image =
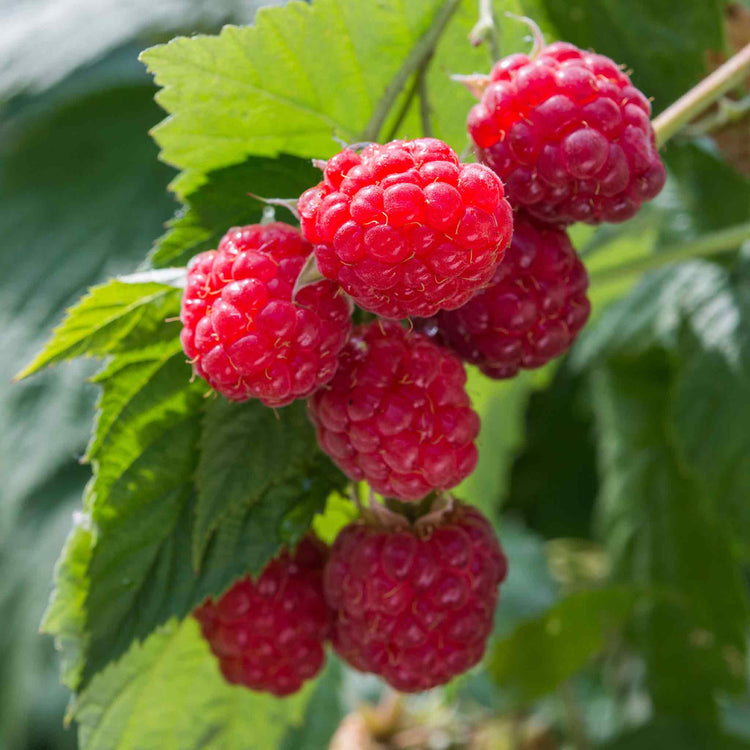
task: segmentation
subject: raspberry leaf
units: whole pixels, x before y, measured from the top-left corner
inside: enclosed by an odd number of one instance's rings
[[[601,470],[604,478],[599,505],[600,527],[612,561],[614,579],[652,586],[655,593],[644,600],[633,635],[645,658],[652,698],[656,712],[713,722],[718,718],[717,692],[744,690],[745,684],[746,629],[750,621],[747,595],[720,495],[709,491],[703,475],[681,458],[671,413],[674,376],[670,362],[663,352],[652,352],[636,360],[615,359],[597,371],[592,383],[597,420]],[[716,433],[703,426],[703,435]]]
[[[166,319],[179,313],[180,290],[168,285],[153,283],[127,283],[115,280],[92,288],[69,312],[43,350],[16,378],[22,379],[48,366],[79,356],[100,356],[149,344],[156,340],[172,338],[178,334],[177,326],[165,324]]]
[[[171,116],[153,130],[164,160],[186,171],[172,186],[183,197],[195,187],[206,172],[243,161],[247,155],[273,156],[283,151],[297,156],[324,158],[339,150],[333,136],[352,142],[362,133],[387,87],[399,71],[405,58],[430,26],[444,0],[410,0],[406,2],[354,3],[343,0],[320,0],[311,6],[299,3],[259,11],[254,27],[225,27],[220,35],[179,38],[141,53],[141,57],[162,89],[156,98]]]
[[[200,443],[200,456],[196,473],[198,493],[197,512],[193,537],[193,565],[199,570],[203,556],[214,532],[226,519],[238,510],[248,509],[277,487],[299,486],[300,494],[305,492],[306,477],[310,476],[316,466],[327,469],[333,479],[333,485],[343,486],[344,480],[317,449],[313,430],[307,418],[305,404],[297,402],[277,413],[254,400],[241,404],[236,404],[217,398],[207,406]]]
[[[220,673],[215,659],[199,633],[197,623],[191,617],[181,624],[172,619],[141,644],[134,644],[120,660],[102,671],[79,697],[72,713],[78,724],[81,750],[111,750],[115,748],[137,747],[141,750],[157,750],[171,745],[186,750],[259,750],[277,746],[287,732],[301,724],[313,688],[310,684],[293,696],[281,701],[269,695],[236,688],[226,683]]]
[[[199,511],[192,477],[198,467],[204,409],[215,416],[205,418],[214,438],[226,448],[216,421],[228,415],[213,402],[205,400],[206,386],[200,379],[190,383],[190,368],[175,341],[117,355],[94,379],[102,389],[96,429],[87,453],[95,472],[86,494],[85,506],[58,565],[57,586],[43,628],[55,637],[63,652],[65,680],[73,689],[83,688],[97,671],[124,653],[133,641],[143,639],[172,616],[184,617],[208,595],[220,595],[241,573],[258,573],[283,543],[293,543],[309,528],[314,514],[322,510],[331,491],[343,485],[339,475],[317,457],[314,438],[301,404],[295,419],[293,407],[286,421],[278,421],[273,412],[256,405],[264,416],[243,425],[255,429],[240,442],[245,455],[235,450],[229,463],[214,454],[208,459],[201,457],[201,466],[210,468],[213,459],[233,503],[220,508],[218,521]],[[206,539],[200,576],[193,572],[191,543],[197,518],[203,518],[211,529],[211,540]],[[260,445],[274,445],[279,474],[275,476],[263,462],[272,458]],[[255,480],[251,501],[236,498],[242,481]],[[267,443],[269,433],[275,435],[275,443]],[[283,455],[291,460],[281,469]],[[256,451],[256,464],[247,460]]]
[[[583,336],[573,358],[574,365],[579,368],[622,356],[639,357],[656,348],[675,358],[671,379],[672,388],[667,395],[667,417],[673,431],[677,456],[700,474],[714,500],[732,520],[732,531],[748,556],[747,541],[750,523],[746,499],[750,494],[750,475],[742,458],[750,453],[750,437],[746,427],[750,420],[750,266],[746,260],[732,273],[706,261],[693,261],[674,268],[667,268],[651,273],[626,297],[613,304]]]
[[[549,539],[562,538],[592,538],[592,515],[598,487],[592,417],[584,378],[572,376],[564,363],[557,371],[549,387],[531,395],[525,417],[526,437],[523,445],[514,458],[508,474],[507,495],[502,510],[518,513],[529,526]]]
[[[580,591],[569,595],[540,616],[520,623],[511,634],[496,642],[489,657],[488,669],[497,683],[512,690],[521,700],[530,701],[544,695],[572,676],[605,647],[608,636],[621,627],[632,613],[637,597],[636,590],[623,586]]]
[[[215,248],[229,227],[253,223],[261,221],[264,205],[249,196],[249,192],[266,196],[297,196],[320,179],[320,172],[307,160],[281,154],[275,159],[251,157],[238,164],[210,172],[203,183],[185,197],[186,205],[169,224],[169,229],[157,242],[150,256],[151,263],[157,267],[184,264],[194,255],[202,251]],[[292,215],[283,210],[277,210],[278,220],[292,220]]]

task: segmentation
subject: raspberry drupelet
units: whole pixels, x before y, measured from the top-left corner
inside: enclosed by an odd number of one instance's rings
[[[324,586],[327,602],[334,611],[332,643],[340,656],[357,669],[379,675],[393,687],[404,692],[418,692],[443,684],[481,661],[491,629],[500,585],[507,573],[507,561],[489,522],[476,508],[456,503],[451,511],[435,524],[424,527],[388,528],[359,521],[344,528],[333,545],[325,571]]]
[[[181,343],[197,374],[228,399],[238,401],[257,398],[270,407],[283,406],[298,398],[305,398],[334,375],[339,353],[350,332],[350,313],[347,301],[332,282],[324,281],[301,289],[292,302],[292,293],[297,278],[312,248],[295,228],[279,222],[266,225],[252,225],[230,229],[222,239],[217,250],[202,253],[190,261],[181,309]]]
[[[366,480],[377,493],[405,501],[418,501],[432,491],[452,488],[472,472],[477,463],[477,450],[474,442],[479,432],[479,417],[473,410],[465,389],[466,375],[463,365],[455,354],[418,333],[406,330],[394,322],[377,322],[356,328],[341,354],[339,368],[333,380],[308,400],[309,414],[316,429],[319,445],[351,480]]]
[[[314,246],[319,272],[338,283],[364,309],[390,319],[432,315],[438,310],[460,307],[479,289],[488,283],[509,242],[512,231],[512,211],[504,197],[503,185],[492,171],[478,164],[461,164],[452,148],[435,138],[367,145],[360,153],[347,148],[326,162],[323,181],[303,194],[298,203],[303,234]]]
[[[228,682],[279,696],[289,695],[299,690],[304,681],[314,677],[321,669],[325,660],[324,644],[330,633],[331,615],[325,602],[322,585],[323,571],[328,551],[327,547],[310,534],[302,540],[292,554],[287,549],[268,564],[256,582],[248,576],[238,581],[217,601],[208,600],[194,611],[194,615],[200,624],[203,635],[219,662],[221,671]]]
[[[510,202],[545,221],[566,224],[581,221],[592,224],[623,221],[632,217],[644,202],[653,199],[663,187],[667,175],[657,150],[650,120],[651,102],[631,83],[629,76],[608,57],[581,50],[569,43],[559,42],[542,47],[534,60],[523,54],[515,54],[496,62],[479,102],[468,114],[468,130],[481,161],[491,167],[502,179]]]
[[[444,311],[428,321],[416,324],[455,352],[465,361],[478,366],[488,376],[497,379],[512,377],[521,369],[531,369],[539,367],[568,350],[589,317],[590,305],[587,295],[588,276],[564,229],[545,224],[521,214],[516,216],[514,237],[504,260],[498,267],[491,285],[476,295],[463,307],[454,311]]]

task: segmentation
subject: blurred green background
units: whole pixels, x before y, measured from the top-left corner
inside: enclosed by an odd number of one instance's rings
[[[642,407],[649,387],[669,380],[687,401],[711,396],[710,376],[720,368],[705,337],[721,326],[721,314],[695,330],[664,331],[665,319],[628,330],[628,320],[656,296],[677,320],[693,304],[657,280],[630,293],[635,277],[593,286],[596,320],[584,346],[562,365],[503,384],[490,384],[472,373],[471,388],[484,422],[481,466],[459,493],[497,518],[512,567],[499,610],[493,671],[520,686],[521,695],[495,688],[484,671],[452,684],[441,699],[419,698],[404,710],[435,747],[457,746],[479,725],[483,747],[519,747],[698,748],[750,746],[750,713],[742,652],[734,671],[742,678],[719,700],[720,721],[704,733],[690,724],[690,715],[714,685],[696,685],[691,701],[679,705],[684,686],[669,686],[669,673],[683,658],[667,648],[681,613],[666,609],[657,643],[645,644],[636,631],[607,644],[593,622],[599,609],[624,617],[631,607],[630,594],[598,587],[610,578],[637,585],[664,584],[677,566],[683,576],[707,577],[697,588],[723,587],[705,559],[689,564],[692,528],[679,528],[680,509],[663,508],[627,470],[612,480],[617,462],[632,468],[642,459],[617,448],[617,424]],[[153,101],[155,87],[136,57],[142,48],[180,34],[217,31],[224,22],[249,23],[259,2],[4,0],[0,16],[0,386],[0,748],[75,748],[75,732],[61,725],[68,694],[58,683],[58,666],[51,639],[37,634],[51,586],[52,571],[90,471],[77,463],[88,439],[96,390],[84,381],[93,371],[88,362],[71,362],[15,386],[12,377],[40,348],[64,310],[91,284],[137,266],[178,207],[165,188],[175,172],[157,160],[158,150],[147,133],[164,115]],[[748,33],[747,10],[711,0],[683,4],[674,0],[540,0],[521,4],[550,34],[605,53],[636,68],[635,81],[655,97],[657,112],[697,80]],[[747,220],[749,204],[746,120],[709,138],[695,131],[667,148],[670,181],[661,198],[625,227],[573,230],[591,270],[687,242],[710,231]],[[738,525],[732,543],[746,587],[748,440],[739,426],[748,392],[747,371],[741,369],[733,404],[739,411],[716,429],[735,436],[717,448],[734,470],[711,473],[713,457],[700,449],[688,454],[705,463],[702,479],[733,506],[721,512]],[[631,482],[634,513],[627,523],[648,528],[651,542],[627,551],[629,562],[612,558],[599,543],[609,524],[621,522],[624,511],[615,507]],[[677,695],[673,711],[655,712],[645,680],[644,653],[650,648],[660,651],[665,695]],[[345,676],[343,710],[379,693],[375,683],[351,674]],[[546,651],[556,615],[547,611],[565,596],[561,620],[572,627],[553,653]],[[747,253],[720,258],[716,268],[739,277]],[[687,413],[679,429],[698,434],[709,417]],[[707,372],[683,382],[673,374],[695,366],[695,357],[706,363]],[[694,290],[711,279],[700,268],[682,286]],[[631,294],[620,308],[598,317],[609,301],[625,291]],[[613,356],[617,364],[590,375],[591,363]],[[645,382],[629,404],[620,385]],[[317,747],[311,736],[289,739],[289,747]],[[746,283],[737,290],[737,309],[748,311]],[[656,388],[646,404],[657,412],[665,394]],[[662,577],[647,566],[658,554],[663,554]],[[610,511],[593,516],[598,496]],[[517,629],[520,622],[535,617],[530,630]],[[342,708],[322,715],[338,722]],[[697,606],[714,607],[708,594]],[[668,466],[656,448],[654,462]]]

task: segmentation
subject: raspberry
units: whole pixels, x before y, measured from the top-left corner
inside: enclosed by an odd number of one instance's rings
[[[348,477],[356,481],[367,480],[374,491],[406,501],[417,501],[432,491],[453,487],[470,474],[476,465],[477,453],[474,441],[479,431],[479,417],[472,409],[465,388],[466,374],[458,357],[421,334],[409,332],[392,322],[375,323],[355,329],[349,342],[342,352],[338,371],[331,383],[316,393],[308,402],[310,418],[315,425],[319,444]]]
[[[325,570],[324,587],[327,602],[335,613],[332,642],[337,652],[356,669],[381,675],[392,687],[404,692],[417,692],[439,685],[464,672],[481,660],[491,628],[498,597],[498,587],[507,574],[507,561],[489,522],[476,508],[458,503],[434,526],[388,529],[358,521],[344,528],[335,541]]]
[[[239,580],[215,604],[210,598],[195,610],[194,614],[212,651],[218,658],[221,671],[228,682],[281,696],[297,692],[304,681],[317,675],[325,660],[324,643],[330,633],[331,617],[325,602],[322,586],[323,571],[328,551],[325,545],[314,537],[308,536],[302,540],[292,555],[287,549],[268,564],[255,583],[249,576]]]
[[[497,269],[491,286],[479,293],[459,310],[441,312],[427,323],[427,331],[434,325],[438,339],[459,355],[464,361],[477,365],[489,377],[500,379],[514,376],[520,368],[529,369],[539,367],[567,350],[588,319],[590,306],[586,293],[588,282],[587,273],[564,230],[518,215],[516,219],[512,242],[504,260]]]
[[[282,223],[231,228],[220,242],[218,250],[205,252],[193,258],[188,266],[187,285],[183,296],[180,320],[183,324],[181,339],[184,351],[193,362],[194,370],[216,390],[232,401],[243,401],[254,397],[271,407],[283,406],[298,398],[306,397],[332,377],[336,368],[338,354],[345,342],[350,329],[349,310],[345,299],[331,282],[325,281],[302,289],[292,302],[292,291],[299,273],[312,249],[297,230]]]
[[[559,42],[543,47],[534,61],[519,53],[497,61],[491,72],[489,84],[468,117],[468,132],[478,148],[478,157],[501,177],[513,207],[521,206],[542,220],[555,223],[588,222],[620,222],[632,217],[643,202],[653,199],[664,186],[666,172],[657,151],[650,121],[651,106],[647,98],[631,84],[629,77],[609,58],[581,50],[568,43]]]
[[[347,149],[330,159],[324,170],[324,180],[303,194],[298,203],[303,233],[314,244],[318,268],[324,276],[339,283],[360,307],[388,318],[396,319],[414,315],[430,316],[440,309],[453,309],[465,303],[476,290],[487,284],[509,241],[512,231],[512,214],[503,194],[502,184],[490,170],[478,164],[460,164],[455,152],[440,140],[425,138],[366,146],[359,154]]]

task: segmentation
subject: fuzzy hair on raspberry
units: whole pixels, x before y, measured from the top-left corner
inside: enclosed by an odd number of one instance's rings
[[[416,325],[458,354],[466,362],[478,366],[484,374],[495,379],[514,377],[521,369],[538,368],[567,351],[588,319],[591,307],[587,296],[588,278],[585,268],[572,245],[564,228],[546,224],[520,213],[516,217],[514,235],[505,259],[498,267],[491,284],[458,310],[441,312],[429,321],[417,321]]]
[[[569,43],[559,42],[544,46],[532,60],[526,54],[513,54],[495,63],[478,104],[470,110],[467,125],[481,162],[492,168],[503,181],[509,201],[543,221],[567,224],[580,221],[592,224],[623,221],[633,217],[643,203],[654,198],[664,185],[666,173],[657,149],[650,120],[651,104],[645,95],[632,84],[628,75],[608,57],[581,50]]]
[[[338,355],[350,332],[349,304],[335,284],[324,281],[303,288],[293,297],[295,283],[312,249],[297,229],[279,222],[231,228],[219,243],[218,249],[202,253],[190,261],[181,309],[181,343],[197,374],[228,399],[239,402],[258,397],[266,406],[279,407],[306,396],[331,379],[336,369]]]
[[[226,680],[231,683],[280,696],[292,694],[319,672],[325,661],[325,643],[330,634],[331,620],[322,589],[323,571],[328,552],[327,547],[311,534],[304,538],[293,552],[284,550],[266,566],[256,581],[247,576],[239,580],[217,601],[209,599],[196,609],[194,614]]]
[[[384,526],[361,520],[344,528],[335,541],[326,567],[324,586],[328,604],[335,613],[332,642],[338,654],[356,669],[377,674],[396,689],[405,692],[418,692],[443,684],[481,661],[491,629],[498,596],[498,587],[507,574],[507,562],[490,523],[476,508],[455,502],[453,508],[436,523],[409,528]]]
[[[465,389],[466,373],[458,357],[421,334],[404,328],[395,322],[376,321],[356,328],[340,357],[339,368],[332,381],[308,400],[308,412],[315,427],[319,445],[351,480],[365,480],[380,494],[406,501],[419,501],[432,491],[449,489],[467,477],[477,465],[477,451],[475,441],[481,424]]]
[[[302,194],[298,204],[303,234],[314,246],[319,272],[340,285],[360,307],[392,320],[415,315],[429,316],[440,309],[453,309],[465,303],[474,293],[488,283],[509,242],[512,231],[512,216],[501,181],[487,168],[478,164],[462,164],[450,146],[433,138],[370,144],[359,152],[348,148],[327,161],[321,183]]]

